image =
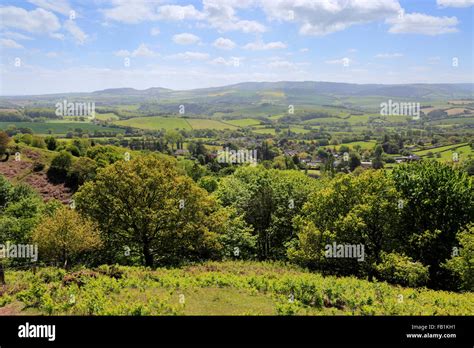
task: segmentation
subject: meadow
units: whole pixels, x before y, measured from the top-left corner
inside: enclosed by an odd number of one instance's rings
[[[370,282],[352,277],[334,277],[311,273],[299,267],[282,263],[242,261],[204,262],[177,268],[151,268],[123,266],[103,266],[93,269],[82,268],[68,271],[58,268],[40,268],[36,272],[7,270],[6,275],[7,283],[0,300],[0,312],[17,315],[28,314],[61,315],[471,315],[474,311],[474,294],[429,290],[425,288],[416,289],[390,285],[384,282]]]
[[[175,117],[169,117],[153,116],[151,117],[136,117],[125,120],[114,121],[114,124],[131,127],[152,130],[158,130],[163,129],[168,130],[183,129],[187,130],[198,129],[215,129],[219,130],[228,129],[237,129],[238,127],[215,120],[209,119],[195,119]]]

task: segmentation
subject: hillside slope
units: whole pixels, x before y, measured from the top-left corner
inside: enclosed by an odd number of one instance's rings
[[[174,269],[162,268],[152,270],[141,267],[109,266],[70,272],[55,268],[44,268],[34,274],[29,271],[6,271],[7,285],[0,307],[6,306],[2,311],[11,314],[23,314],[22,306],[39,313],[52,315],[279,315],[471,315],[474,311],[474,293],[454,293],[424,289],[404,288],[383,283],[374,283],[350,277],[324,276],[280,263],[232,261],[220,262],[209,262]]]

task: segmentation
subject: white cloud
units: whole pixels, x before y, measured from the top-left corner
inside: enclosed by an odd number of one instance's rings
[[[114,52],[114,55],[121,57],[154,57],[159,55],[159,54],[150,49],[146,44],[142,43],[136,49],[131,52],[128,50],[124,50],[124,49]]]
[[[175,5],[165,5],[160,7],[159,8],[159,18],[165,20],[200,20],[205,18],[205,14],[199,11],[192,5],[183,6]]]
[[[142,42],[136,50],[133,51],[131,55],[134,57],[152,57],[158,55],[150,49],[144,44]]]
[[[160,29],[157,27],[155,27],[150,30],[150,34],[153,36],[158,36],[160,33]]]
[[[106,9],[101,10],[104,14],[106,19],[112,20],[129,24],[134,24],[139,23],[145,21],[158,20],[159,18],[157,11],[157,3],[152,1],[146,0],[135,0],[131,1],[127,0],[111,0],[114,7]]]
[[[307,48],[303,48],[299,50],[302,54],[303,53],[309,52],[309,49]]]
[[[200,52],[195,52],[187,51],[183,53],[179,53],[174,55],[168,56],[168,58],[176,59],[193,60],[206,60],[209,58],[209,54]]]
[[[278,49],[282,49],[287,47],[287,45],[282,42],[279,41],[275,42],[271,42],[265,43],[261,41],[257,41],[255,42],[246,44],[243,48],[245,49],[252,50],[265,50]]]
[[[88,37],[88,35],[86,34],[79,28],[74,20],[66,20],[64,24],[64,28],[73,36],[77,43],[82,44],[84,44]]]
[[[241,31],[245,33],[262,33],[266,31],[265,26],[255,21],[244,20],[240,20],[233,22],[228,22],[216,20],[210,20],[212,27],[216,28],[220,31]]]
[[[33,33],[50,33],[58,30],[61,26],[59,20],[53,13],[40,8],[30,11],[28,11],[22,8],[12,6],[0,7],[0,18],[2,18],[2,22],[0,23],[0,27],[9,27],[24,30]]]
[[[173,36],[173,41],[178,44],[183,45],[195,44],[199,42],[200,42],[200,38],[197,36],[193,34],[187,33],[180,33],[182,34],[177,34]]]
[[[213,59],[211,62],[211,64],[217,65],[234,66],[240,66],[242,59],[243,58],[237,57],[230,57],[230,59],[226,59],[222,57],[220,57]]]
[[[403,57],[403,54],[399,53],[380,53],[376,55],[375,54],[375,58],[394,58]]]
[[[325,61],[326,64],[331,64],[347,66],[352,64],[353,62],[354,61],[347,57],[345,57],[341,59],[329,60]]]
[[[376,21],[382,21],[389,17],[396,15],[401,9],[400,5],[397,0],[320,0],[316,1],[312,0],[300,0],[297,2],[285,0],[278,0],[266,1],[262,0],[260,3],[269,19],[272,20],[295,22],[300,25],[300,33],[304,35],[324,35],[343,30],[354,25]]]
[[[411,33],[429,35],[435,35],[458,32],[456,25],[459,23],[456,17],[437,17],[419,13],[411,13],[398,17],[394,17],[386,21],[392,25],[389,30],[390,33],[400,34],[401,33]]]
[[[168,20],[180,21],[183,20],[191,20],[206,21],[210,27],[215,28],[219,31],[229,31],[236,30],[248,33],[261,33],[267,30],[265,26],[257,21],[240,19],[236,14],[236,8],[245,8],[258,4],[253,0],[203,0],[203,11],[199,11],[192,5],[181,6],[179,5],[160,5],[159,1],[141,0],[112,0],[113,7],[101,10],[107,19],[130,24],[133,24],[145,21]]]
[[[60,55],[56,52],[52,51],[47,53],[46,52],[46,56],[50,58],[56,58]]]
[[[19,33],[8,31],[6,32],[2,32],[1,34],[3,37],[15,40],[34,40],[30,37]]]
[[[245,33],[261,33],[266,31],[266,27],[262,24],[256,21],[250,20],[241,20],[236,14],[236,8],[247,8],[256,4],[254,0],[203,0],[203,9],[206,16],[206,19],[210,26],[221,32],[230,31],[241,31]]]
[[[59,13],[69,16],[69,14],[72,9],[67,0],[27,0],[31,3],[46,10],[48,10]]]
[[[0,46],[6,48],[10,48],[19,49],[24,47],[13,40],[9,39],[0,39]]]
[[[437,5],[441,7],[455,7],[459,8],[468,7],[474,5],[474,0],[437,0]]]
[[[229,50],[234,48],[237,45],[232,40],[221,37],[214,41],[213,46],[218,48],[221,49]]]

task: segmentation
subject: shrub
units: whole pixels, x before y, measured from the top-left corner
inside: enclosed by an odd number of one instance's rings
[[[69,179],[72,185],[76,187],[82,184],[88,180],[95,178],[96,174],[97,164],[94,160],[86,157],[81,157],[75,161],[72,165],[68,173]]]
[[[458,233],[457,238],[460,244],[460,248],[453,249],[453,257],[442,266],[447,269],[459,279],[459,288],[469,291],[474,291],[474,224],[462,232]]]
[[[69,152],[65,151],[61,151],[60,153],[53,158],[48,174],[54,176],[59,176],[63,178],[65,178],[72,164],[72,156]]]
[[[45,138],[46,146],[47,144],[47,149],[53,151],[57,148],[57,142],[56,138],[52,136],[49,136]]]
[[[31,146],[42,149],[46,148],[46,144],[43,138],[38,136],[33,136],[31,142]]]
[[[209,192],[214,192],[218,187],[218,183],[216,179],[214,177],[210,176],[204,176],[199,180],[198,185],[202,188],[206,189]]]
[[[382,253],[381,257],[382,261],[375,266],[377,272],[380,279],[392,283],[400,284],[400,285],[413,287],[425,285],[429,278],[428,266],[425,266],[419,262],[415,262],[409,257],[395,253]]]
[[[38,172],[42,171],[43,170],[45,166],[44,163],[38,162],[34,162],[33,167],[33,171]]]

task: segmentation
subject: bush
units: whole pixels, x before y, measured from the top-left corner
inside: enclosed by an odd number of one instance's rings
[[[47,144],[47,149],[53,151],[57,148],[57,140],[53,136],[49,136],[45,138],[46,146]]]
[[[202,188],[206,189],[209,192],[214,192],[218,187],[218,183],[216,179],[214,177],[210,176],[204,176],[199,180],[198,185]]]
[[[75,161],[72,165],[68,173],[70,184],[75,187],[77,187],[81,185],[88,180],[94,179],[96,175],[97,163],[92,159],[85,157],[81,157]]]
[[[382,261],[375,266],[377,272],[380,279],[392,283],[413,287],[421,286],[427,283],[429,277],[428,266],[425,266],[419,262],[415,262],[409,257],[395,253],[382,253],[381,257]]]
[[[31,142],[31,146],[42,149],[46,148],[46,144],[43,138],[38,136],[33,136]]]
[[[467,229],[457,234],[457,238],[460,243],[459,251],[457,248],[453,249],[453,257],[442,266],[447,269],[458,278],[458,282],[460,283],[459,288],[468,291],[474,291],[474,225],[472,225]]]
[[[42,171],[43,170],[45,166],[44,163],[38,162],[34,162],[33,167],[33,171],[38,172]]]
[[[72,164],[72,156],[69,152],[65,151],[61,151],[57,156],[53,158],[48,174],[54,176],[59,176],[63,178],[65,178]]]

